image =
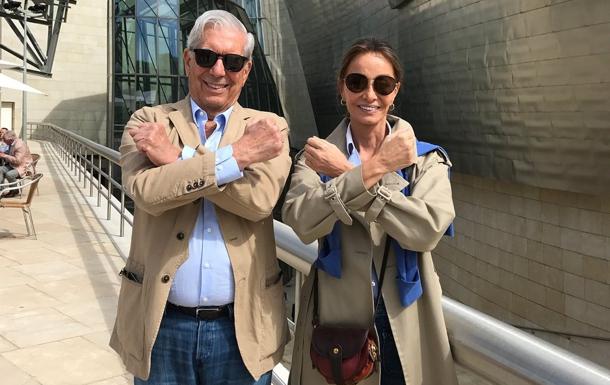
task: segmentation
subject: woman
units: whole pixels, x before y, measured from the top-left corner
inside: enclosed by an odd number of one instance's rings
[[[441,289],[430,253],[453,221],[454,211],[448,174],[450,163],[442,148],[416,141],[412,128],[406,121],[388,114],[400,88],[403,72],[396,54],[388,44],[375,39],[364,39],[355,43],[345,54],[337,83],[342,105],[347,108],[347,116],[325,140],[315,137],[309,138],[298,160],[283,210],[284,221],[293,228],[304,243],[320,240],[320,255],[303,287],[295,336],[290,385],[318,385],[327,382],[311,363],[310,350],[314,313],[314,269],[318,269],[318,313],[320,325],[357,325],[366,329],[374,324],[381,352],[381,364],[374,373],[358,384],[392,384],[452,385],[457,383],[441,307]],[[387,235],[390,242],[385,275],[376,312],[374,306],[378,279]]]

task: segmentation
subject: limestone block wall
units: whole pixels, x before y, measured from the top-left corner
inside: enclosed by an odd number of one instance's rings
[[[28,84],[46,93],[47,95],[28,94],[27,109],[27,121],[44,121],[56,124],[102,144],[106,144],[107,98],[107,67],[108,43],[107,10],[108,2],[85,0],[71,6],[68,12],[67,21],[62,24],[52,72],[53,76],[49,78],[28,74]],[[3,89],[1,95],[3,101],[15,102],[14,119],[14,127],[19,131],[21,127],[22,101],[21,92]],[[4,20],[1,20],[2,42],[13,49],[21,52],[22,46]],[[41,49],[46,50],[46,29],[29,22],[28,27],[38,36]],[[21,80],[21,69],[2,71],[8,76]],[[3,51],[2,58],[9,61],[20,62],[17,58]]]
[[[435,250],[435,262],[446,295],[509,323],[532,330],[538,335],[603,365],[610,366],[610,198],[539,188],[514,183],[500,182],[453,172],[452,183],[457,216],[455,223],[457,233],[454,239],[445,238]]]

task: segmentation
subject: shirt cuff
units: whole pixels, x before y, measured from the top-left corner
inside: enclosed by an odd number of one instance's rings
[[[196,150],[186,145],[183,148],[181,153],[178,159],[180,160],[184,160],[192,158],[196,152]]]
[[[243,177],[243,172],[239,168],[237,161],[233,156],[233,151],[232,144],[221,148],[216,151],[216,165],[215,169],[216,173],[216,182],[218,186],[226,184]]]

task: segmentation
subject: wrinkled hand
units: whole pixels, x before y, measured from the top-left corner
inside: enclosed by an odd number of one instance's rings
[[[374,157],[377,162],[381,165],[386,172],[391,172],[406,168],[417,161],[417,153],[415,141],[415,136],[413,131],[410,127],[407,129],[401,130],[394,132],[386,137]]]
[[[264,118],[252,121],[247,124],[243,136],[233,144],[233,155],[237,162],[241,171],[253,163],[263,162],[274,158],[281,154],[284,142],[284,137],[280,128],[274,120],[270,118]]]
[[[150,161],[157,166],[168,164],[176,161],[182,151],[170,142],[163,125],[159,123],[143,123],[136,127],[131,127],[128,131],[135,143],[138,150],[146,154]]]
[[[330,143],[323,139],[314,136],[309,138],[304,148],[305,164],[318,173],[326,175],[332,178],[336,177],[353,168],[345,156],[335,145]]]

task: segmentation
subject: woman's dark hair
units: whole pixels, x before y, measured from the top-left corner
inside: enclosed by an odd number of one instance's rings
[[[397,82],[402,82],[403,76],[403,70],[396,52],[387,42],[374,38],[363,38],[352,44],[352,45],[345,54],[343,58],[337,81],[338,92],[340,93],[343,81],[346,75],[347,69],[351,62],[359,55],[367,53],[377,53],[383,55],[392,65]]]

